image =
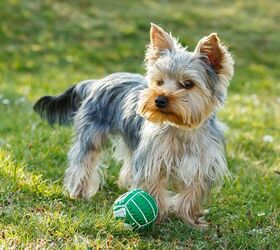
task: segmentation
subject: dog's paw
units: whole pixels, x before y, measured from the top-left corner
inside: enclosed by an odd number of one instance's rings
[[[209,223],[204,220],[203,217],[198,217],[192,225],[196,228],[201,229],[208,229],[209,227]]]
[[[167,211],[161,211],[159,208],[158,214],[157,221],[156,219],[156,224],[159,224],[163,222],[167,217],[167,213],[168,215]]]
[[[98,187],[94,186],[85,185],[85,183],[83,182],[81,182],[77,185],[71,185],[69,186],[65,185],[66,190],[67,190],[69,195],[71,199],[83,199],[88,200],[98,191]]]

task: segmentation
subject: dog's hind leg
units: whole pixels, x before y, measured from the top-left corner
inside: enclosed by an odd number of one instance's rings
[[[94,195],[98,190],[101,182],[100,177],[98,173],[98,162],[102,146],[107,138],[107,132],[105,127],[97,124],[93,122],[85,122],[83,117],[78,117],[80,118],[76,120],[78,124],[76,124],[76,136],[74,144],[70,150],[68,155],[69,165],[65,175],[64,184],[69,193],[71,197],[76,198],[85,198],[87,199]]]

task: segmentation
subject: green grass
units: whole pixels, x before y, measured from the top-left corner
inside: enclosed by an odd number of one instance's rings
[[[280,45],[279,40],[280,2],[275,0],[257,1],[135,1],[47,0],[43,1],[11,0],[1,0],[0,5],[0,198],[0,249],[88,248],[137,249],[274,249],[279,248],[280,236],[280,175],[273,171],[280,169]],[[124,71],[144,73],[142,62],[144,55],[145,46],[148,42],[150,21],[159,24],[180,38],[183,43],[193,49],[200,38],[212,32],[218,32],[222,40],[230,47],[236,62],[236,72],[230,88],[225,108],[218,115],[230,128],[226,135],[228,143],[227,150],[229,167],[233,176],[233,181],[227,181],[221,190],[212,193],[206,218],[212,224],[208,231],[195,230],[173,218],[156,227],[150,234],[140,234],[130,231],[112,219],[110,209],[113,202],[123,191],[116,184],[119,165],[113,160],[109,148],[104,157],[106,182],[96,196],[88,202],[69,199],[62,189],[63,176],[66,165],[66,155],[71,142],[71,128],[50,127],[32,112],[32,106],[36,99],[45,94],[56,94],[77,81],[92,78],[97,78],[116,71]],[[271,135],[274,140],[270,143],[263,140],[264,135]]]

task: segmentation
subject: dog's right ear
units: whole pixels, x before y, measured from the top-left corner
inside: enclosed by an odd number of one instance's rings
[[[153,49],[158,51],[159,52],[165,50],[172,50],[174,46],[174,41],[172,37],[160,27],[152,23],[151,24],[150,35],[150,39],[151,45],[153,48]]]
[[[151,22],[150,37],[150,44],[148,47],[146,54],[146,59],[150,64],[159,58],[162,52],[166,52],[167,50],[171,51],[176,48],[175,47],[176,42],[174,38],[173,37],[158,26],[152,23]]]

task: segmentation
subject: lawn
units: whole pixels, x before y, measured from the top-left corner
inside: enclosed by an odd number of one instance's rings
[[[276,0],[240,1],[160,1],[68,0],[55,1],[51,0],[1,0],[0,5],[0,249],[55,249],[59,248],[106,249],[278,249],[280,240],[280,174],[280,128],[280,28],[280,2]],[[212,32],[217,32],[222,40],[230,47],[235,59],[235,75],[232,81],[225,107],[218,115],[229,127],[226,135],[228,164],[233,177],[231,181],[226,181],[221,189],[212,192],[207,208],[206,220],[211,223],[210,230],[202,231],[191,228],[172,217],[149,233],[139,233],[128,230],[112,219],[111,206],[114,200],[125,191],[117,186],[118,171],[121,165],[112,158],[110,144],[105,154],[103,162],[106,181],[97,195],[89,201],[71,200],[62,188],[63,175],[67,162],[66,155],[71,143],[72,128],[50,127],[32,111],[33,103],[42,95],[59,93],[75,82],[86,79],[102,77],[112,72],[121,71],[144,73],[143,61],[145,46],[148,42],[150,22],[156,23],[170,31],[192,50],[200,38]]]

